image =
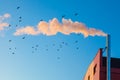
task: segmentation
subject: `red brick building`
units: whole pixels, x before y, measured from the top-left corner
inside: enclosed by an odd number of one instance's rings
[[[99,49],[99,50],[95,57],[89,66],[87,71],[85,75],[83,80],[107,80],[106,77],[106,57],[103,57],[102,54],[102,49]],[[120,59],[118,58],[111,58],[111,80],[120,80]]]

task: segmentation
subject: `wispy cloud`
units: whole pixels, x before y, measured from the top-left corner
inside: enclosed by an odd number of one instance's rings
[[[15,33],[13,34],[17,36],[26,34],[33,35],[37,35],[41,34],[49,36],[54,35],[55,35],[59,32],[63,34],[68,35],[72,33],[79,34],[81,34],[85,36],[83,37],[94,36],[106,36],[106,32],[105,34],[103,31],[93,28],[89,28],[84,24],[80,22],[74,22],[70,19],[64,19],[63,17],[62,22],[61,24],[56,18],[54,18],[48,22],[43,21],[39,22],[36,28],[35,27],[27,26],[23,28],[17,29]]]
[[[9,26],[10,25],[6,22],[4,21],[11,16],[10,15],[10,14],[7,13],[1,16],[0,17],[0,31],[6,29],[4,28]]]
[[[36,31],[32,26],[26,26],[25,28],[21,28],[17,30],[16,31],[14,34],[15,35],[22,35],[26,34],[31,35],[37,35],[38,33],[37,29]]]

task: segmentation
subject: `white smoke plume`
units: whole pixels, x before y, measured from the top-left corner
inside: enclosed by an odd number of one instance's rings
[[[7,13],[1,16],[0,17],[0,31],[6,29],[4,28],[9,26],[9,24],[8,23],[4,21],[6,19],[10,17],[10,14]]]
[[[79,22],[75,21],[77,22],[74,22],[70,19],[64,19],[63,17],[62,22],[61,24],[56,18],[54,18],[48,22],[43,21],[39,22],[36,28],[29,26],[27,26],[23,28],[17,29],[15,33],[13,34],[16,36],[27,34],[30,35],[37,35],[41,34],[49,36],[54,35],[56,35],[58,32],[63,34],[68,35],[72,33],[78,34],[82,34],[85,36],[83,37],[94,36],[107,36],[105,35],[107,34],[102,31],[94,28],[90,28],[86,27],[83,23]]]

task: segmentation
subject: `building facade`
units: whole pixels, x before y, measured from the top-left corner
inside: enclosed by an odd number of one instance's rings
[[[99,49],[99,50],[96,55],[95,57],[89,66],[87,71],[85,75],[83,80],[107,80],[107,77],[105,76],[107,75],[106,71],[107,73],[106,69],[107,71],[106,66],[106,57],[103,57],[102,54],[102,49]],[[120,80],[120,59],[118,58],[111,58],[111,80]]]

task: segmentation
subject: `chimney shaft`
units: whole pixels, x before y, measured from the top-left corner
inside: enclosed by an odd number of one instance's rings
[[[108,33],[106,39],[106,43],[107,51],[106,49],[107,57],[106,61],[107,59],[107,80],[111,80],[111,45],[110,47],[111,42],[110,35]]]

